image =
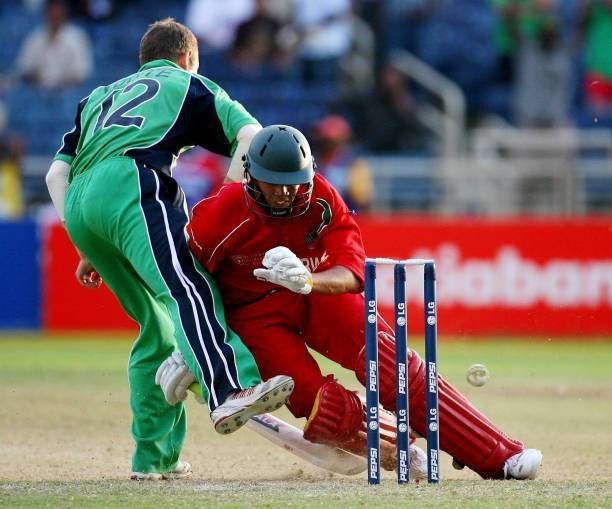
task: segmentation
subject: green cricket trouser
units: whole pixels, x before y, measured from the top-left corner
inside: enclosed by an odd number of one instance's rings
[[[66,227],[73,242],[88,258],[129,315],[140,325],[140,333],[131,351],[128,368],[131,407],[133,414],[132,432],[136,445],[132,461],[133,471],[166,473],[175,467],[184,441],[186,426],[183,403],[169,406],[154,379],[157,368],[177,347],[196,376],[211,412],[222,403],[230,392],[257,384],[261,380],[255,361],[240,339],[226,324],[221,298],[212,279],[197,263],[189,251],[184,230],[188,218],[183,196],[174,179],[144,166],[127,157],[115,157],[102,162],[74,178],[67,191],[65,203]]]

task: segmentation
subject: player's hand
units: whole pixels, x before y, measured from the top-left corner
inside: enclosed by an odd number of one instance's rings
[[[266,252],[262,261],[262,265],[267,268],[270,269],[276,265],[276,264],[285,259],[298,259],[296,255],[288,248],[283,246],[279,246],[269,250]]]
[[[312,275],[297,256],[287,248],[281,246],[271,249],[266,253],[262,262],[265,268],[255,269],[253,273],[257,279],[282,286],[296,293],[305,294],[309,294],[312,290],[313,282]]]
[[[102,283],[102,279],[90,262],[86,258],[82,257],[79,262],[76,270],[75,275],[79,283],[83,286],[87,288],[98,288]]]
[[[159,366],[154,381],[160,386],[169,405],[174,405],[181,401],[183,401],[187,398],[189,386],[196,381],[194,376],[185,362],[180,352],[176,351]]]

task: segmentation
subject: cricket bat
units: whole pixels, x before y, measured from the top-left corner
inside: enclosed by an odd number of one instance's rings
[[[355,475],[365,471],[367,467],[366,459],[355,455],[338,448],[322,444],[316,444],[305,439],[301,430],[294,426],[270,414],[260,414],[249,419],[245,426],[255,432],[294,455],[320,468],[343,475]],[[201,398],[201,388],[197,383],[193,383],[188,389]]]

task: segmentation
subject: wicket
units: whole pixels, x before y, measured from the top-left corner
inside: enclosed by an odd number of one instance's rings
[[[384,258],[367,258],[365,266],[365,336],[367,379],[366,394],[367,418],[368,468],[368,484],[380,484],[380,455],[378,355],[377,331],[378,319],[375,281],[377,265],[394,265],[394,293],[396,356],[396,378],[397,456],[398,460],[397,473],[398,485],[409,482],[409,397],[407,355],[408,345],[407,327],[408,319],[406,305],[406,266],[423,266],[424,272],[425,357],[427,436],[428,483],[439,483],[439,429],[437,339],[435,281],[435,264],[433,260],[418,259],[396,260]]]

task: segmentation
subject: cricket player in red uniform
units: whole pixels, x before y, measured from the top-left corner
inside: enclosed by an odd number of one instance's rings
[[[303,134],[290,126],[267,126],[254,137],[244,160],[244,182],[225,185],[218,193],[196,205],[187,228],[192,252],[217,282],[223,297],[228,325],[237,332],[254,356],[264,379],[283,373],[295,379],[295,389],[287,404],[294,416],[307,418],[303,437],[313,442],[337,446],[358,453],[365,453],[364,410],[359,396],[321,372],[307,346],[354,372],[361,383],[365,383],[363,270],[365,254],[360,231],[351,213],[335,189],[317,173],[308,143]],[[467,466],[485,478],[534,479],[541,462],[541,451],[526,448],[503,433],[448,382],[440,377],[439,387],[440,435],[441,448],[453,457],[456,468]],[[388,411],[395,412],[394,334],[382,320],[379,327],[380,394],[381,405]],[[416,352],[410,351],[408,356],[410,393],[410,422],[413,432],[425,436],[425,389],[424,362]],[[185,399],[190,376],[169,359],[159,368],[167,371],[161,387],[169,400]],[[383,449],[383,467],[395,468],[395,456],[384,462],[385,452],[393,451],[392,444]],[[179,374],[170,376],[173,369]]]

